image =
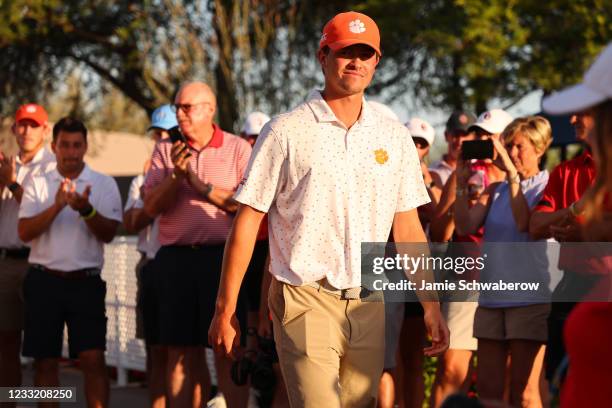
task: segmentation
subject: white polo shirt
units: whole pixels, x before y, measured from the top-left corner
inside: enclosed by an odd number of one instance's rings
[[[146,255],[147,259],[154,259],[157,252],[161,246],[158,239],[159,229],[159,217],[156,217],[151,225],[149,225],[141,230],[138,235],[138,242],[137,246],[138,250]],[[125,212],[133,208],[140,209],[144,208],[144,203],[141,197],[141,189],[144,184],[145,179],[145,175],[138,175],[132,179],[130,186],[124,211]]]
[[[0,248],[17,249],[26,246],[19,238],[17,228],[19,208],[19,204],[7,187],[0,190]],[[16,178],[18,183],[24,188],[24,183],[26,183],[29,175],[41,171],[52,169],[55,165],[55,155],[47,149],[43,147],[37,153],[30,162],[23,164],[17,155],[16,160]]]
[[[30,242],[31,249],[29,260],[30,264],[41,264],[51,269],[70,271],[86,268],[103,268],[103,242],[97,239],[89,229],[78,213],[67,205],[56,217],[48,230]],[[73,180],[76,184],[76,191],[82,193],[87,185],[91,185],[91,194],[89,200],[98,213],[107,218],[122,222],[121,199],[117,185],[113,178],[94,171],[86,165],[77,179]],[[19,218],[29,218],[39,214],[54,203],[56,193],[63,179],[56,169],[33,176],[30,183],[26,185],[19,212]]]
[[[269,212],[270,271],[278,280],[294,285],[312,283],[325,277],[335,287],[341,289],[361,286],[361,242],[387,242],[395,213],[411,210],[430,201],[423,181],[418,155],[409,131],[400,123],[376,114],[364,100],[360,117],[349,130],[338,120],[318,91],[312,91],[307,101],[288,113],[276,117],[264,127],[255,145],[245,178],[235,195],[236,200],[264,212]]]

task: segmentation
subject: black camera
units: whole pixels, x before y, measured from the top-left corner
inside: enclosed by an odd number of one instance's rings
[[[238,387],[246,384],[250,378],[251,384],[254,389],[258,391],[258,406],[263,407],[272,406],[274,390],[277,380],[273,368],[273,363],[277,361],[277,358],[274,341],[269,339],[258,336],[258,350],[247,350],[243,356],[232,364],[231,371],[231,376],[232,380]]]
[[[462,158],[464,160],[470,160],[475,159],[479,160],[486,159],[494,159],[494,146],[492,140],[488,139],[486,140],[482,140],[464,141],[461,146]]]

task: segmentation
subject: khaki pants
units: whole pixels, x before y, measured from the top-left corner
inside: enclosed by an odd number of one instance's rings
[[[385,324],[384,303],[356,300],[343,300],[337,296],[309,286],[296,287],[272,279],[269,295],[269,304],[273,320],[274,336],[282,373],[285,381],[291,407],[375,407],[379,380],[383,370]]]
[[[5,258],[0,260],[0,331],[14,331],[22,330],[24,322],[24,304],[22,290],[22,284],[28,269],[28,263],[27,258],[19,259]]]

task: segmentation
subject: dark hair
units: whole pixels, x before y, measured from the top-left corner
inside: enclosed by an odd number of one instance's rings
[[[53,142],[56,142],[58,136],[61,131],[70,132],[78,132],[82,134],[84,138],[85,142],[87,142],[87,129],[84,124],[80,121],[76,119],[69,117],[62,118],[54,125],[52,133],[53,135]]]

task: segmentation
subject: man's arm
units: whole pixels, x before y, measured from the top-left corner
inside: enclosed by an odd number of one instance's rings
[[[138,208],[132,207],[124,213],[124,224],[125,228],[128,233],[137,233],[152,223],[154,219],[149,216],[143,208]]]
[[[68,187],[70,184],[70,180],[63,180],[56,193],[54,203],[48,208],[40,213],[30,217],[23,217],[18,220],[18,234],[21,240],[25,242],[28,242],[36,238],[46,231],[53,222],[55,218],[63,209],[67,204]],[[33,202],[35,199],[31,189],[30,191],[29,200],[28,202]],[[29,188],[33,188],[32,184]]]
[[[85,222],[89,230],[93,233],[96,238],[105,243],[110,243],[113,239],[116,234],[117,229],[120,223],[118,221],[104,217],[96,211],[95,215],[93,217],[85,219]]]
[[[437,300],[437,294],[424,291],[417,291],[417,295],[424,310],[424,319],[428,332],[431,336],[432,340],[432,345],[424,349],[425,354],[430,356],[437,355],[448,349],[450,338],[448,328],[441,314],[439,302]],[[416,208],[408,211],[396,213],[394,217],[393,226],[393,235],[397,248],[399,254],[403,256],[406,251],[402,251],[402,243],[422,243],[418,246],[418,250],[410,249],[408,256],[429,256],[429,250],[426,237],[420,223]],[[417,280],[422,280],[434,282],[433,271],[425,270],[421,270],[416,272],[413,276]]]
[[[211,184],[204,183],[191,169],[188,169],[188,173],[187,177],[191,185],[208,201],[224,211],[231,213],[235,213],[238,208],[238,202],[233,199],[234,192],[216,187]]]
[[[258,211],[247,205],[240,205],[237,212],[234,222],[225,246],[221,278],[216,303],[215,314],[209,330],[209,342],[217,352],[222,351],[226,354],[230,354],[234,345],[239,341],[239,327],[235,316],[235,312],[239,290],[251,258],[260,225],[265,213]]]
[[[20,218],[18,222],[18,234],[20,239],[24,242],[29,242],[38,237],[48,229],[53,222],[57,215],[61,212],[64,207],[55,202],[55,203],[42,212],[35,216],[26,218]]]

